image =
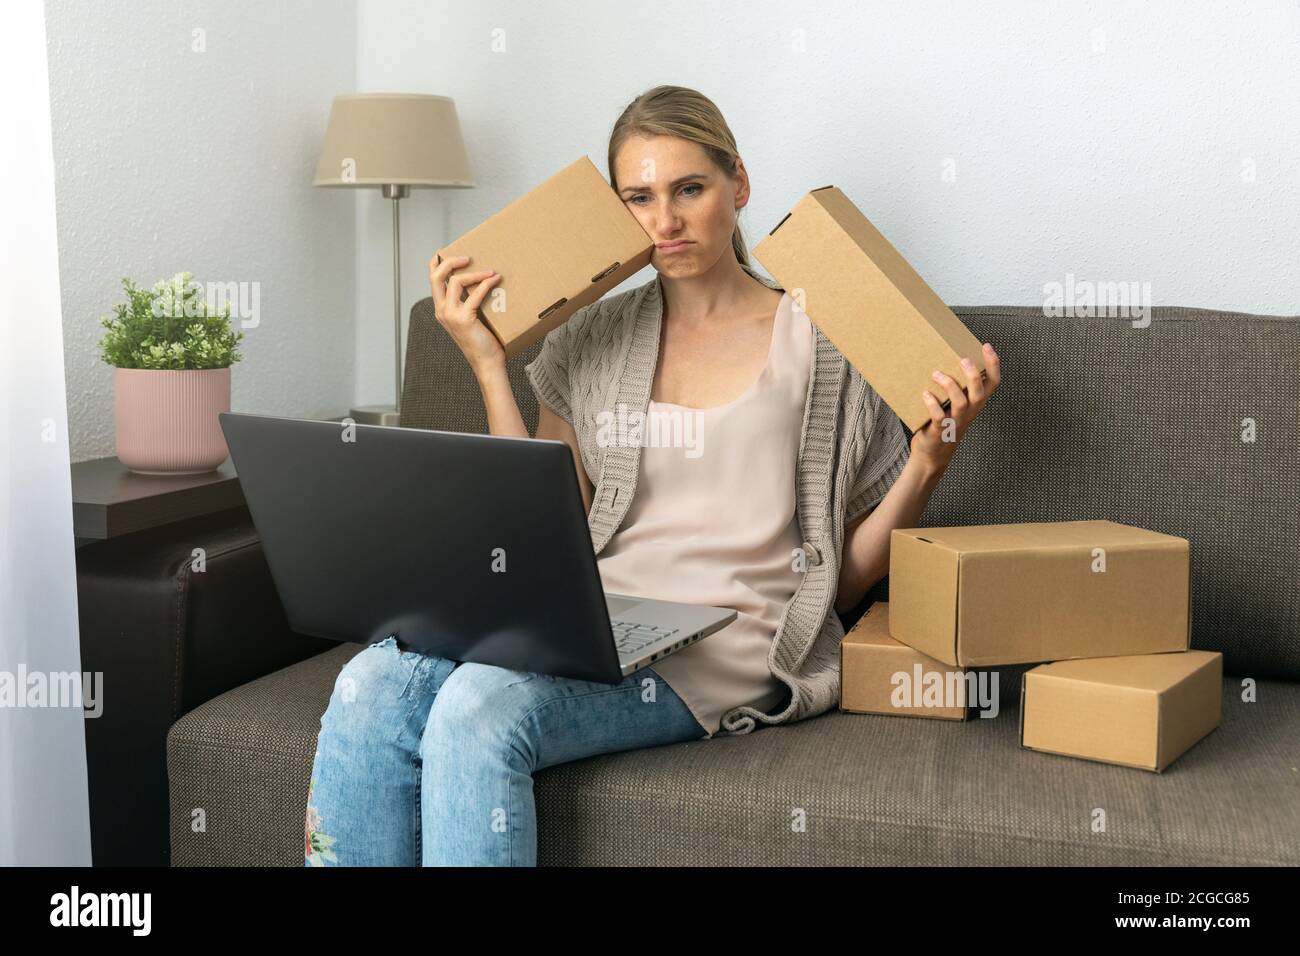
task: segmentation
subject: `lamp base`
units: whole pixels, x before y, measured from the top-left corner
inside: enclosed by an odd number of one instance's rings
[[[395,427],[400,425],[400,414],[393,405],[367,405],[353,407],[348,414],[358,424],[389,426]]]

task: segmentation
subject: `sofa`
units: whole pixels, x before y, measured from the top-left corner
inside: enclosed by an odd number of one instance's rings
[[[1023,750],[1018,737],[1019,667],[999,668],[1000,716],[962,722],[831,712],[790,725],[580,760],[535,775],[540,865],[1300,865],[1300,461],[1300,316],[1266,316],[1178,307],[1156,307],[1145,329],[1122,317],[1049,317],[1036,307],[957,307],[957,316],[1001,354],[1005,383],[973,426],[923,514],[923,527],[1104,518],[1184,537],[1192,543],[1192,647],[1224,653],[1222,724],[1161,773]],[[215,694],[177,719],[166,735],[172,865],[302,865],[303,812],[319,722],[338,672],[363,647],[344,643]],[[486,432],[486,417],[470,371],[424,299],[412,308],[403,397],[403,427]],[[509,362],[510,380],[531,433],[538,408],[523,371],[539,346]],[[889,590],[886,578],[844,619],[847,627]],[[231,634],[231,648],[248,648],[249,641]]]

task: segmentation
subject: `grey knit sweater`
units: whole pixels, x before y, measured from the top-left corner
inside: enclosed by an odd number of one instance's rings
[[[783,612],[767,661],[772,674],[791,689],[789,700],[773,714],[748,706],[734,707],[722,716],[723,731],[748,734],[758,723],[787,724],[828,711],[839,702],[839,646],[845,632],[834,607],[846,524],[879,503],[902,471],[910,450],[901,421],[815,325],[815,345],[798,455],[795,497],[807,570]],[[597,442],[597,416],[602,412],[646,415],[659,351],[664,302],[658,274],[649,283],[588,305],[546,336],[540,355],[524,369],[539,399],[575,428],[584,469],[596,485],[588,520],[595,552],[598,556],[620,525],[636,492],[641,448],[637,442]],[[774,290],[784,289],[745,264],[745,271]]]

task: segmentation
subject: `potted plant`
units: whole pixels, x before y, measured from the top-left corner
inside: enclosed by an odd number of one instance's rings
[[[103,360],[115,369],[115,420],[117,457],[132,471],[152,475],[197,474],[212,471],[226,459],[228,451],[217,415],[231,409],[231,365],[242,358],[235,349],[244,334],[230,329],[228,305],[215,309],[206,299],[201,285],[192,281],[192,273],[181,272],[169,280],[159,280],[150,290],[137,287],[128,277],[122,280],[129,301],[114,306],[115,318],[101,317],[101,324],[107,331],[100,343]]]

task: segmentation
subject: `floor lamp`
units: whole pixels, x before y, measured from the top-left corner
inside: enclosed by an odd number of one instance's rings
[[[400,422],[403,364],[401,341],[400,230],[399,203],[413,187],[465,188],[475,186],[453,99],[448,97],[417,94],[377,93],[338,96],[334,99],[313,185],[321,187],[381,187],[383,196],[392,201],[395,404],[352,407],[350,415],[357,423],[399,426]]]

